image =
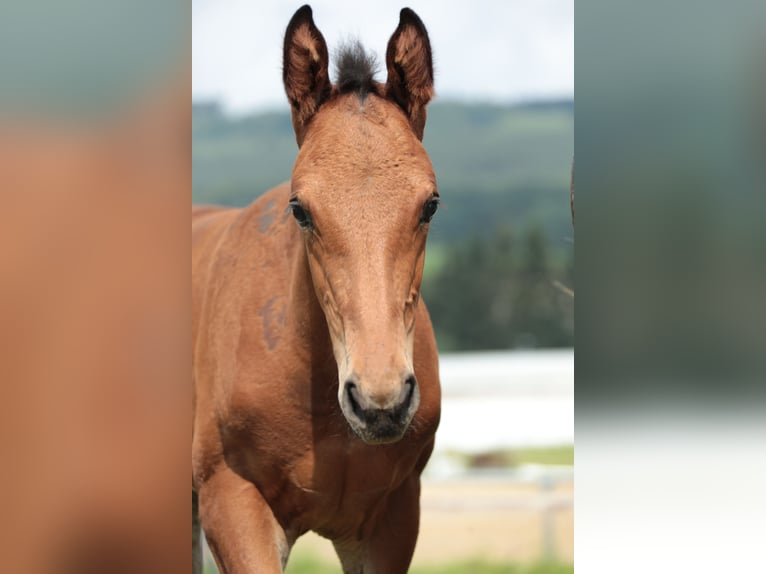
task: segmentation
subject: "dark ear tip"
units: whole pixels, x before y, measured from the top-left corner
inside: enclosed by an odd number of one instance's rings
[[[311,6],[307,4],[305,4],[298,9],[295,13],[291,19],[290,23],[294,25],[299,24],[303,22],[313,22],[313,12]]]
[[[307,4],[300,7],[294,14],[290,20],[286,29],[284,38],[285,48],[288,46],[292,39],[293,35],[297,29],[304,25],[308,25],[310,29],[315,28],[311,6]]]
[[[423,23],[419,16],[411,9],[407,7],[403,7],[400,12],[400,25],[413,25],[419,28],[423,29],[425,28]]]

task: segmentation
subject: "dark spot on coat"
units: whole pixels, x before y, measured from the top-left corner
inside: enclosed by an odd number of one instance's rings
[[[284,303],[280,301],[282,296],[276,296],[269,299],[261,309],[258,314],[262,319],[263,334],[269,350],[273,350],[281,337],[281,331],[280,327],[284,326],[286,321],[286,312]]]

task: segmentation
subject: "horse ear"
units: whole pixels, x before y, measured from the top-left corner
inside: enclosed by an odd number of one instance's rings
[[[405,111],[418,138],[422,140],[426,117],[426,105],[434,95],[433,84],[433,68],[430,42],[424,24],[414,11],[408,8],[403,8],[400,13],[400,21],[388,44],[386,55],[386,62],[388,74],[386,86],[386,96],[393,100]]]
[[[297,142],[301,146],[307,125],[322,103],[329,97],[332,87],[329,77],[329,59],[327,45],[321,33],[313,22],[311,6],[303,5],[293,16],[285,33],[283,53],[283,81],[286,93],[292,109],[292,119]]]

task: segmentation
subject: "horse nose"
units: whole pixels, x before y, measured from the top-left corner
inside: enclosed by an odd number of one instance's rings
[[[417,382],[413,374],[408,374],[404,378],[397,394],[393,397],[389,395],[377,395],[365,392],[362,387],[354,377],[344,382],[344,391],[342,397],[342,406],[345,414],[354,427],[360,427],[384,438],[388,435],[392,436],[401,434],[417,408],[419,400]]]
[[[416,380],[413,374],[409,374],[404,379],[403,383],[401,384],[397,395],[382,392],[378,393],[362,391],[355,378],[348,379],[345,383],[345,391],[348,396],[349,401],[362,412],[373,411],[381,411],[390,412],[400,410],[406,410],[411,402],[416,385]]]

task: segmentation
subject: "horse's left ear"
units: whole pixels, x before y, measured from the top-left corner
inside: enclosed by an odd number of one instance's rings
[[[426,117],[426,106],[433,96],[433,68],[430,42],[424,24],[414,11],[408,8],[403,8],[400,13],[400,21],[388,44],[386,55],[386,63],[388,75],[386,86],[386,96],[393,100],[405,111],[418,138],[422,140]]]
[[[331,94],[332,87],[328,70],[329,60],[326,42],[314,22],[310,6],[304,5],[294,15],[289,23],[285,34],[283,52],[283,80],[286,93],[292,108],[292,119],[298,145],[301,145],[308,124],[320,106]]]

